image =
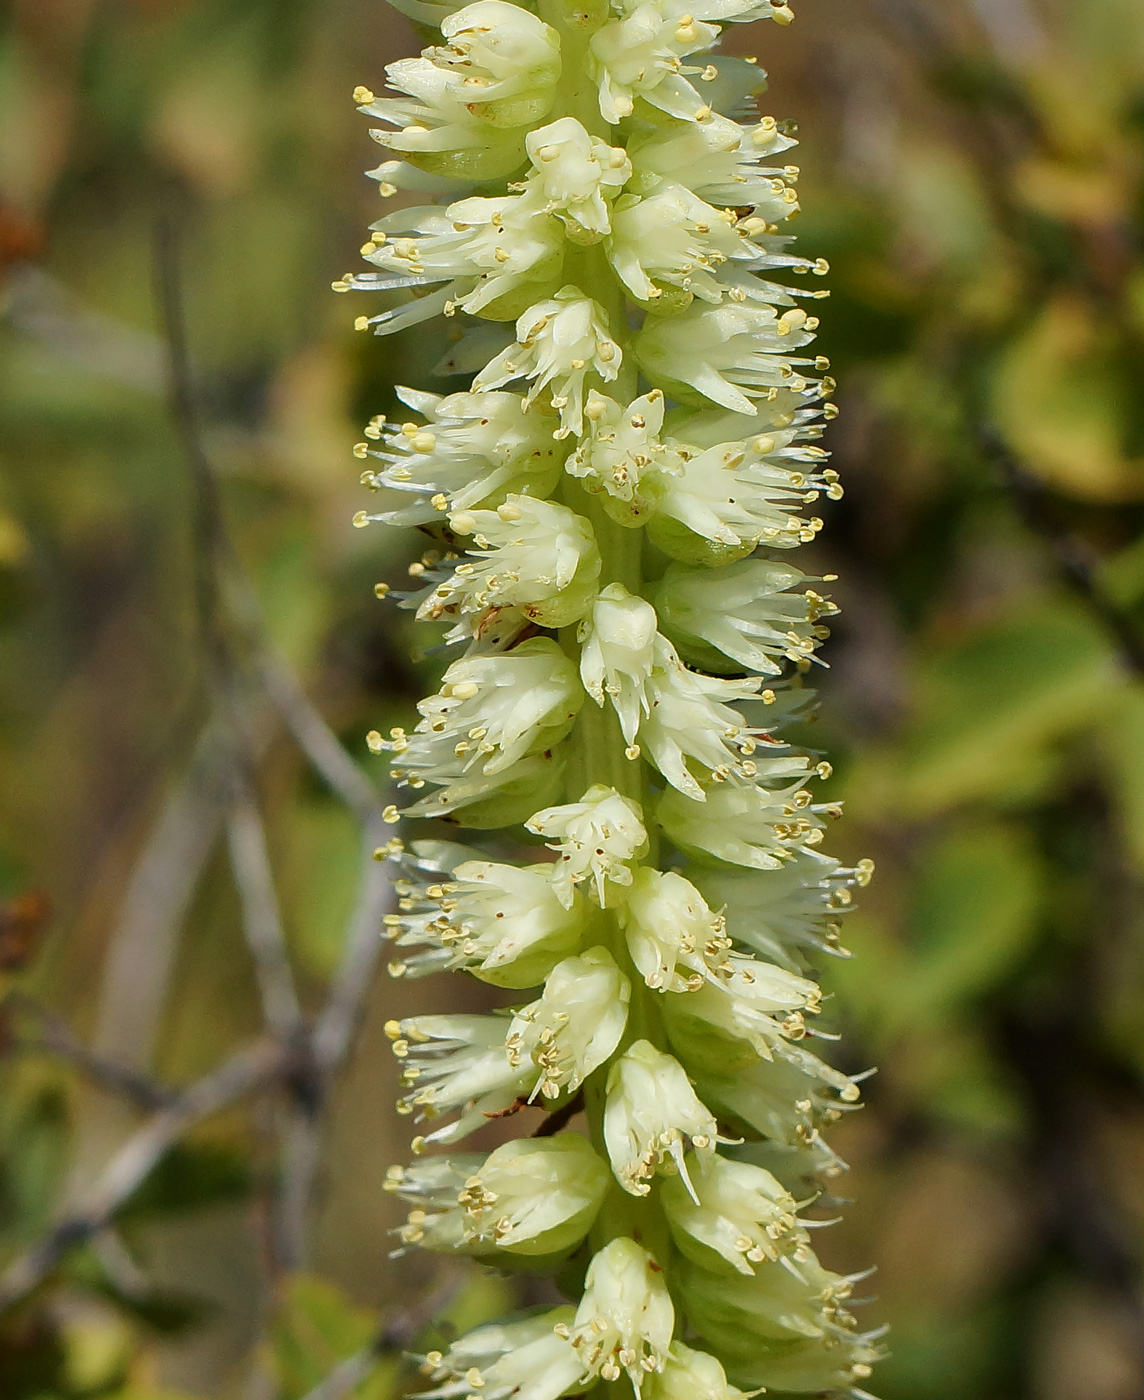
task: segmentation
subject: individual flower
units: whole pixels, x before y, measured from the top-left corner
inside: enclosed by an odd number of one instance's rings
[[[551,763],[544,755],[566,735],[584,697],[572,665],[551,638],[531,638],[506,654],[470,655],[448,666],[439,693],[419,703],[422,718],[412,735],[395,731],[387,742],[374,735],[373,747],[391,750],[399,761],[392,770],[399,785],[419,788],[429,783],[442,790],[409,807],[410,814],[442,814],[483,801],[511,784],[521,787],[520,796],[527,804],[527,791]]]
[[[724,1369],[714,1357],[704,1352],[695,1350],[677,1340],[672,1343],[662,1371],[650,1380],[645,1389],[645,1400],[749,1400],[746,1395],[728,1382]]]
[[[799,307],[780,313],[773,306],[728,302],[714,307],[696,302],[678,315],[667,317],[650,316],[634,340],[633,351],[645,375],[661,389],[685,402],[700,402],[705,398],[741,414],[755,413],[752,401],[773,388],[798,388],[808,382],[796,371],[803,366],[816,367],[816,361],[792,353],[812,342],[813,332],[807,329],[808,314]]]
[[[625,1030],[631,985],[602,946],[561,961],[547,977],[542,997],[515,1013],[504,1041],[510,1066],[528,1073],[531,1084],[529,1098],[553,1099],[577,1089],[586,1077],[612,1056]]]
[[[688,78],[700,71],[699,67],[685,67],[682,59],[710,47],[718,37],[718,29],[675,9],[668,0],[624,7],[626,14],[608,21],[593,33],[588,47],[588,72],[598,85],[600,111],[607,123],[616,124],[633,113],[637,96],[667,114],[694,121],[711,112]]]
[[[579,121],[569,115],[528,134],[525,147],[534,168],[523,185],[533,203],[540,202],[545,213],[559,217],[568,238],[577,244],[592,244],[611,230],[610,204],[628,180],[633,169],[623,146],[613,147],[588,132]]]
[[[740,869],[693,869],[690,876],[711,905],[723,909],[730,938],[738,944],[793,971],[804,971],[807,954],[825,953],[837,956],[849,956],[840,943],[841,918],[853,908],[853,889],[868,884],[873,868],[872,862],[860,861],[852,870],[817,852],[801,851],[774,870],[760,871]]]
[[[594,1255],[587,1272],[583,1295],[571,1324],[557,1325],[557,1334],[565,1337],[581,1358],[586,1372],[609,1382],[617,1380],[626,1371],[638,1396],[645,1378],[664,1369],[674,1327],[674,1311],[661,1269],[644,1248],[629,1238],[619,1236]]]
[[[644,198],[630,193],[617,201],[612,219],[612,232],[606,243],[611,264],[635,301],[654,306],[670,289],[683,294],[683,305],[693,296],[718,306],[728,290],[715,274],[722,264],[733,259],[746,261],[762,256],[762,250],[755,247],[739,228],[733,213],[709,205],[682,185],[669,183]]]
[[[498,199],[474,197],[457,201],[443,209],[438,206],[405,208],[380,220],[373,226],[373,240],[362,249],[365,260],[382,270],[383,276],[351,278],[351,285],[361,290],[384,290],[449,282],[444,310],[451,308],[497,320],[514,320],[528,305],[558,287],[564,259],[565,240],[560,223],[523,196],[506,196]]]
[[[657,808],[658,823],[679,848],[702,859],[708,857],[757,870],[774,870],[805,848],[817,845],[822,838],[822,820],[804,784],[810,761],[799,755],[767,757],[757,752],[752,760],[760,777],[776,785],[772,787],[761,781],[749,786],[726,782],[704,786],[702,801],[682,789],[664,791]]]
[[[484,1121],[512,1107],[516,1100],[526,1095],[537,1077],[531,1067],[511,1063],[505,1049],[506,1022],[499,1017],[474,1015],[428,1015],[387,1022],[386,1029],[396,1057],[403,1062],[402,1082],[413,1087],[399,1102],[399,1113],[415,1115],[418,1122],[460,1111],[460,1117],[413,1143],[418,1150],[424,1143],[449,1144],[460,1140]]]
[[[386,1188],[415,1206],[399,1233],[404,1243],[440,1250],[482,1254],[499,1250],[530,1257],[566,1252],[582,1241],[598,1212],[608,1185],[608,1169],[585,1139],[574,1133],[563,1133],[550,1138],[520,1140],[503,1144],[487,1156],[438,1157],[421,1160],[406,1168],[392,1168],[387,1175]]]
[[[690,765],[699,764],[703,776],[718,783],[731,779],[751,781],[758,770],[754,757],[759,735],[729,703],[756,697],[760,682],[753,680],[723,680],[684,668],[670,642],[657,634],[654,644],[654,663],[644,688],[645,714],[638,731],[640,743],[670,786],[694,802],[707,802],[707,792]]]
[[[856,1280],[826,1271],[813,1257],[794,1273],[779,1262],[761,1262],[752,1274],[730,1276],[692,1266],[680,1271],[680,1292],[699,1337],[723,1361],[732,1377],[748,1385],[784,1391],[845,1391],[870,1374],[870,1362],[877,1358],[871,1335],[857,1333],[855,1320],[844,1305]]]
[[[365,89],[355,94],[362,110],[399,129],[377,133],[377,139],[429,173],[480,181],[509,173],[520,164],[524,154],[522,128],[534,123],[550,111],[560,70],[560,43],[556,31],[525,9],[501,0],[478,0],[448,16],[440,25],[447,44],[425,49],[419,58],[399,60],[387,66],[389,88],[405,96],[379,99]]]
[[[702,981],[685,1000],[683,1009],[665,1008],[665,1015],[671,1018],[677,1037],[681,1025],[686,1023],[690,1035],[705,1034],[712,1040],[739,1039],[748,1043],[755,1055],[767,1060],[788,1054],[788,1042],[799,1040],[806,1034],[806,1015],[818,1013],[822,993],[816,983],[773,964],[732,953],[722,961],[718,977]]]
[[[766,167],[759,163],[797,144],[794,139],[782,133],[772,116],[748,127],[714,113],[707,121],[661,124],[633,138],[628,147],[633,169],[629,189],[636,194],[649,194],[665,184],[679,184],[710,205],[741,209],[748,206],[769,225],[789,218],[798,206],[790,183],[795,172],[792,167]],[[817,265],[786,254],[789,266],[814,271]]]
[[[385,424],[384,418],[375,420],[366,428],[366,437],[381,443],[374,449],[368,441],[359,445],[358,454],[381,462],[385,466],[364,476],[365,484],[375,489],[383,487],[415,496],[414,504],[376,517],[391,525],[420,525],[441,517],[448,512],[484,507],[494,509],[511,494],[547,497],[559,478],[563,452],[552,436],[554,422],[537,409],[529,413],[521,396],[507,392],[459,393],[445,396],[399,387],[396,392],[401,401],[425,417],[426,423]]]
[[[587,432],[565,464],[565,471],[583,481],[587,490],[602,495],[607,513],[620,524],[635,526],[643,523],[649,509],[640,492],[640,482],[646,472],[671,473],[681,470],[682,459],[657,438],[664,419],[664,396],[658,388],[624,406],[608,397],[591,390],[585,410]]]
[[[573,285],[562,288],[554,298],[536,304],[521,315],[516,324],[516,342],[493,359],[473,380],[473,391],[495,389],[522,377],[533,381],[524,402],[531,404],[543,390],[550,389],[552,405],[560,411],[561,425],[554,436],[563,437],[582,431],[584,398],[587,376],[593,373],[605,382],[617,378],[623,354],[618,344],[611,338],[603,308]]]
[[[568,1305],[517,1321],[491,1324],[476,1329],[453,1343],[447,1353],[431,1352],[425,1356],[421,1370],[431,1378],[433,1388],[420,1392],[429,1400],[457,1400],[478,1391],[485,1400],[554,1400],[581,1387],[585,1368],[577,1352],[560,1332],[566,1331],[575,1316],[575,1309]]]
[[[815,589],[804,586],[811,581],[796,568],[766,559],[746,559],[715,570],[690,567],[677,563],[671,565],[652,595],[661,628],[690,661],[714,672],[743,669],[770,676],[782,674],[782,660],[797,662],[811,656],[829,631],[819,621],[838,612],[837,607]]]
[[[712,974],[723,975],[729,944],[722,916],[711,911],[694,885],[676,872],[664,872],[641,866],[618,912],[632,960],[648,986],[659,991],[678,992],[698,990]]]
[[[656,659],[657,620],[654,608],[643,599],[631,595],[622,584],[615,583],[607,586],[596,598],[589,617],[580,628],[581,652],[580,669],[581,679],[589,696],[601,707],[609,698],[617,713],[625,740],[629,746],[633,743],[643,715],[647,715],[651,703],[646,693]]]
[[[596,784],[586,792],[580,802],[551,807],[534,814],[525,825],[531,832],[549,838],[546,845],[559,854],[551,875],[551,888],[557,899],[569,910],[574,906],[577,885],[587,881],[601,907],[609,903],[608,883],[621,887],[630,886],[634,877],[630,863],[647,853],[647,836],[639,806],[607,785]]]
[[[400,912],[385,917],[391,938],[402,952],[401,960],[389,966],[393,976],[421,976],[442,969],[467,969],[483,981],[505,987],[519,988],[539,985],[559,960],[577,951],[586,926],[584,902],[573,897],[566,906],[556,894],[551,864],[521,867],[473,858],[475,852],[438,842],[414,842],[413,851],[399,858],[408,876],[396,883]]]
[[[689,1181],[684,1158],[689,1143],[702,1163],[713,1155],[718,1137],[715,1119],[696,1094],[679,1060],[657,1050],[648,1040],[638,1040],[612,1064],[607,1078],[604,1118],[604,1139],[616,1179],[627,1192],[640,1197],[650,1192],[649,1180],[666,1165]]]
[[[800,1045],[776,1037],[772,1042],[774,1059],[761,1059],[749,1041],[733,1037],[703,1015],[712,1006],[698,994],[668,999],[663,1008],[666,1027],[673,1050],[694,1072],[698,1091],[713,1113],[749,1138],[763,1138],[768,1146],[794,1151],[790,1164],[802,1176],[801,1150],[811,1148],[814,1172],[829,1177],[838,1175],[845,1166],[824,1141],[821,1132],[860,1102],[858,1080],[833,1068]],[[781,1159],[788,1154],[781,1151],[764,1164],[789,1188],[792,1175]]]
[[[753,1274],[761,1262],[787,1260],[797,1274],[799,1265],[812,1259],[808,1233],[797,1218],[797,1205],[791,1193],[769,1172],[757,1166],[716,1156],[703,1167],[689,1171],[694,1197],[684,1188],[681,1177],[663,1183],[664,1209],[676,1246],[691,1260],[717,1273],[723,1260],[739,1273]]]

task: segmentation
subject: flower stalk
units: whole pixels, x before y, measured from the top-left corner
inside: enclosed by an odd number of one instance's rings
[[[503,1015],[411,1015],[388,1025],[405,1087],[399,1108],[418,1123],[413,1164],[392,1169],[386,1185],[412,1206],[399,1247],[418,1246],[553,1275],[570,1304],[480,1329],[422,1360],[435,1398],[468,1395],[546,1400],[605,1387],[654,1400],[738,1400],[745,1392],[860,1395],[878,1348],[844,1304],[855,1280],[826,1271],[810,1246],[813,1216],[843,1165],[822,1134],[859,1099],[858,1083],[812,1051],[822,1002],[812,960],[841,954],[840,921],[871,867],[843,868],[819,849],[837,806],[814,795],[830,766],[783,737],[812,699],[803,682],[835,608],[819,584],[783,558],[822,528],[813,507],[842,493],[819,440],[833,410],[826,360],[808,351],[818,322],[804,307],[826,265],[794,255],[785,226],[798,207],[789,131],[754,107],[766,79],[756,63],[712,53],[724,24],[793,16],[773,0],[539,0],[538,7],[484,0],[457,9],[427,0],[394,0],[443,41],[387,68],[390,95],[354,94],[393,156],[373,172],[386,199],[403,190],[411,200],[378,220],[362,253],[371,271],[346,275],[334,288],[401,293],[403,300],[357,322],[383,335],[443,314],[461,329],[453,362],[475,370],[470,389],[445,395],[400,389],[417,420],[372,420],[357,451],[384,507],[356,519],[417,526],[435,540],[398,602],[443,629],[453,658],[413,730],[369,735],[406,799],[391,820],[437,818],[474,831],[510,830],[534,850],[517,864],[429,834],[386,848],[401,865],[398,912],[388,918],[398,978],[459,970],[513,994]],[[536,1110],[551,1115],[534,1134],[479,1154],[454,1148],[491,1118],[536,1125]]]

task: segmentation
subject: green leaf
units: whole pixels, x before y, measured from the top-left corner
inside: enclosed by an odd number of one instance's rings
[[[966,800],[991,798],[1012,803],[1043,784],[1053,765],[1055,741],[1084,727],[1105,710],[1120,676],[1105,639],[1089,616],[1061,599],[1018,616],[1008,614],[968,631],[931,650],[918,669],[913,724],[906,738],[900,796],[913,813],[930,813]]]
[[[299,1400],[328,1376],[343,1361],[367,1345],[377,1332],[380,1321],[374,1312],[355,1303],[332,1282],[309,1274],[295,1274],[288,1280],[272,1336],[272,1361],[280,1388],[281,1400]],[[362,1400],[379,1400],[390,1393],[399,1363],[388,1357],[355,1394]]]

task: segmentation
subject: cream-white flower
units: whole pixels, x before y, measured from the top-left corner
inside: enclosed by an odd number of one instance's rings
[[[689,1142],[701,1162],[713,1156],[718,1138],[715,1118],[699,1099],[679,1061],[655,1049],[647,1040],[638,1040],[613,1063],[607,1076],[604,1137],[615,1178],[628,1193],[642,1197],[650,1192],[649,1180],[661,1169],[680,1173],[688,1180],[684,1158]]]
[[[647,854],[647,835],[639,806],[607,785],[595,785],[586,792],[580,802],[551,807],[534,814],[526,824],[529,831],[548,838],[547,845],[559,855],[550,875],[553,892],[566,908],[573,908],[577,885],[588,881],[601,908],[609,903],[608,883],[624,888],[632,883],[633,875],[630,863]]]
[[[636,1241],[622,1236],[611,1241],[593,1257],[586,1276],[584,1292],[572,1323],[556,1328],[577,1351],[588,1374],[610,1382],[627,1373],[638,1395],[646,1376],[659,1372],[665,1364],[674,1328],[674,1311],[661,1268]]]
[[[380,99],[367,92],[358,93],[361,109],[399,129],[377,133],[378,140],[429,172],[469,179],[488,179],[511,172],[523,159],[523,127],[533,124],[551,109],[560,72],[560,43],[556,31],[525,9],[502,0],[478,0],[447,17],[440,26],[447,44],[425,49],[419,58],[399,60],[386,68],[390,88],[406,96]]]
[[[668,790],[662,796],[656,813],[660,824],[680,849],[701,856],[712,856],[721,861],[758,870],[775,870],[794,854],[821,842],[823,823],[819,811],[838,815],[836,806],[816,807],[803,784],[810,768],[807,758],[795,755],[769,757],[757,750],[752,759],[760,777],[776,784],[773,789],[760,782],[750,785],[727,782],[705,785],[701,801],[685,790]]]
[[[404,1064],[402,1081],[413,1088],[399,1103],[399,1113],[416,1115],[418,1122],[461,1111],[454,1122],[434,1130],[422,1140],[426,1143],[449,1144],[457,1141],[528,1093],[536,1078],[533,1067],[511,1063],[505,1048],[506,1021],[494,1016],[466,1015],[428,1015],[387,1022],[386,1029],[396,1055]]]
[[[797,209],[797,198],[790,198],[793,168],[764,167],[759,163],[797,144],[781,132],[773,118],[768,117],[747,128],[727,118],[714,113],[708,121],[657,129],[635,137],[627,148],[634,168],[629,188],[637,194],[649,194],[666,182],[682,185],[708,204],[741,209],[747,205],[768,224],[780,223]],[[818,266],[793,256],[789,265],[808,271]]]
[[[839,612],[836,606],[812,587],[793,591],[813,581],[789,565],[762,559],[748,559],[714,570],[672,564],[652,595],[662,630],[683,652],[687,659],[712,671],[747,669],[767,676],[781,675],[783,659],[797,663],[811,656],[829,633],[819,620]]]
[[[510,1323],[494,1323],[479,1328],[454,1342],[447,1353],[432,1352],[425,1356],[421,1370],[432,1378],[433,1388],[420,1392],[428,1400],[459,1400],[477,1391],[486,1400],[552,1400],[583,1388],[585,1366],[563,1333],[576,1317],[574,1308],[566,1306]]]
[[[695,1263],[718,1270],[720,1257],[740,1273],[751,1274],[760,1262],[787,1259],[796,1267],[812,1258],[808,1233],[797,1218],[797,1204],[792,1196],[767,1169],[717,1156],[689,1172],[695,1195],[691,1197],[679,1179],[664,1182],[663,1195],[665,1213],[678,1248]]]
[[[798,307],[780,313],[771,305],[728,302],[713,307],[696,301],[679,315],[664,317],[650,316],[633,341],[633,352],[646,376],[659,387],[688,403],[706,398],[737,413],[756,413],[752,400],[766,394],[770,388],[799,390],[810,382],[800,372],[802,368],[815,369],[820,362],[793,353],[814,340],[807,313]]]
[[[640,493],[640,482],[646,472],[673,473],[682,469],[682,458],[658,439],[664,416],[664,396],[658,388],[635,399],[625,407],[609,397],[591,391],[585,410],[587,429],[575,451],[565,462],[565,471],[583,481],[586,489],[594,494],[603,493],[603,504],[611,517],[627,527],[642,524],[651,507]]]
[[[570,1251],[587,1233],[603,1201],[608,1181],[608,1169],[584,1138],[571,1132],[549,1138],[520,1140],[503,1144],[487,1156],[437,1157],[422,1160],[407,1168],[390,1168],[384,1186],[415,1207],[398,1233],[405,1244],[420,1244],[427,1248],[482,1253],[500,1249],[528,1257]]]
[[[612,231],[606,245],[613,268],[634,299],[654,307],[668,289],[715,304],[722,302],[728,288],[715,275],[721,265],[731,259],[747,261],[764,255],[740,229],[732,212],[712,207],[681,184],[667,184],[645,197],[626,195],[617,201],[612,218]]]
[[[720,31],[671,5],[669,0],[660,0],[632,7],[620,18],[609,20],[591,36],[588,55],[589,72],[598,85],[600,110],[606,121],[614,125],[633,113],[636,97],[681,120],[697,120],[711,112],[688,78],[701,69],[684,66],[682,59],[712,46]]]
[[[523,195],[496,198],[466,198],[443,209],[437,206],[405,208],[374,223],[372,241],[362,249],[364,259],[383,271],[376,278],[366,274],[351,281],[356,288],[383,290],[448,282],[448,299],[455,309],[500,320],[513,320],[530,304],[559,286],[566,242],[559,222]]]
[[[563,117],[549,125],[530,132],[526,139],[526,148],[534,169],[523,186],[532,199],[541,201],[544,212],[556,215],[562,222],[567,236],[575,243],[588,245],[608,233],[611,227],[610,204],[631,176],[632,166],[622,145],[613,147],[591,134],[574,117]]]
[[[391,936],[403,955],[389,968],[394,976],[420,976],[442,969],[466,969],[482,980],[503,987],[528,987],[540,984],[559,960],[577,951],[586,926],[585,906],[573,896],[566,905],[556,895],[551,864],[521,867],[475,858],[476,852],[439,842],[418,842],[400,858],[407,877],[397,882],[400,912],[385,917]]]
[[[507,785],[522,785],[519,796],[527,805],[527,795],[552,763],[543,757],[566,735],[584,698],[575,671],[554,640],[533,637],[506,654],[472,655],[453,663],[446,671],[439,693],[419,703],[422,718],[412,735],[395,730],[387,742],[376,735],[372,742],[377,749],[390,749],[398,760],[392,772],[400,785],[418,788],[430,783],[442,790],[411,806],[410,814],[442,814],[483,801]]]
[[[542,996],[515,1014],[505,1041],[510,1064],[528,1074],[533,1082],[529,1097],[551,1099],[578,1088],[585,1078],[613,1055],[626,1026],[631,986],[606,949],[597,947],[560,962],[548,976]]]
[[[710,909],[694,885],[676,872],[664,872],[641,866],[618,912],[632,960],[650,988],[670,992],[696,991],[712,975],[724,976],[730,944],[722,917]]]
[[[839,862],[817,852],[799,851],[777,869],[765,871],[719,868],[694,870],[691,876],[709,903],[724,910],[729,936],[737,943],[793,971],[804,971],[806,953],[850,956],[841,945],[841,918],[853,908],[853,890],[869,883],[874,863],[860,860],[854,868],[843,868]]]
[[[360,445],[358,454],[385,463],[383,470],[366,474],[365,485],[383,487],[415,496],[414,504],[376,517],[390,525],[418,525],[440,519],[447,511],[499,506],[510,493],[547,497],[559,479],[563,450],[552,438],[554,423],[537,408],[529,413],[521,396],[507,392],[459,393],[445,396],[399,387],[397,397],[426,418],[424,425],[413,422],[386,424],[382,417],[366,427],[366,438],[380,442],[376,449],[367,442]]]
[[[671,786],[697,803],[707,801],[707,792],[690,765],[697,762],[704,778],[720,783],[728,779],[751,781],[759,770],[754,755],[760,736],[728,702],[753,699],[761,682],[754,680],[723,680],[684,668],[671,644],[657,634],[654,664],[644,690],[646,709],[638,731],[640,744]]]
[[[590,616],[582,623],[579,634],[582,645],[580,665],[581,679],[590,697],[601,707],[609,698],[619,718],[622,731],[629,747],[633,742],[642,717],[649,712],[650,704],[646,691],[657,657],[657,620],[654,608],[643,599],[631,595],[622,584],[609,584],[595,599]]]
[[[687,1346],[678,1340],[673,1342],[662,1372],[650,1380],[644,1392],[645,1400],[748,1400],[747,1396],[728,1381],[724,1369],[715,1357]]]
[[[531,404],[543,390],[550,389],[552,405],[560,412],[561,426],[553,436],[564,437],[582,431],[585,388],[589,374],[608,382],[616,378],[622,359],[622,351],[610,335],[604,310],[575,286],[565,286],[552,299],[538,303],[520,316],[516,326],[517,340],[481,370],[473,382],[474,391],[494,389],[524,377],[532,381],[525,403]]]
[[[416,614],[421,621],[460,618],[474,635],[480,633],[476,619],[491,611],[514,608],[530,621],[545,628],[559,628],[579,619],[591,604],[600,570],[600,554],[589,522],[563,505],[522,495],[509,495],[496,509],[455,512],[449,522],[456,536],[472,536],[476,546],[421,603]]]

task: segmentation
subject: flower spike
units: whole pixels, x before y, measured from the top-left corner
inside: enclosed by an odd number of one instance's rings
[[[825,262],[794,253],[786,223],[800,208],[792,128],[755,107],[766,77],[755,62],[713,52],[726,24],[793,19],[787,0],[475,0],[393,0],[441,41],[387,66],[385,94],[354,94],[389,154],[372,174],[383,197],[406,195],[370,227],[361,269],[333,285],[382,299],[355,323],[384,336],[445,316],[454,342],[437,373],[473,376],[466,389],[399,388],[410,421],[370,420],[355,451],[379,506],[354,518],[419,529],[430,540],[406,590],[376,587],[437,632],[444,674],[412,727],[367,736],[401,794],[386,819],[440,823],[391,844],[398,904],[384,920],[396,979],[467,973],[499,999],[499,1014],[407,1015],[386,1025],[404,1085],[399,1111],[417,1123],[411,1164],[391,1167],[384,1188],[409,1206],[395,1253],[419,1247],[555,1277],[568,1301],[474,1329],[422,1358],[427,1400],[558,1400],[611,1390],[632,1400],[748,1400],[764,1391],[864,1400],[879,1341],[855,1321],[851,1278],[828,1271],[811,1246],[815,1206],[846,1165],[826,1141],[830,1127],[860,1103],[859,1080],[817,1053],[832,1036],[815,973],[822,956],[845,957],[843,923],[872,866],[843,866],[820,849],[840,805],[819,793],[831,766],[786,732],[812,708],[805,680],[837,610],[825,578],[789,563],[792,551],[815,541],[842,486],[821,438],[835,412],[827,361],[813,349]],[[493,1119],[502,1127],[494,1144],[465,1141]]]

